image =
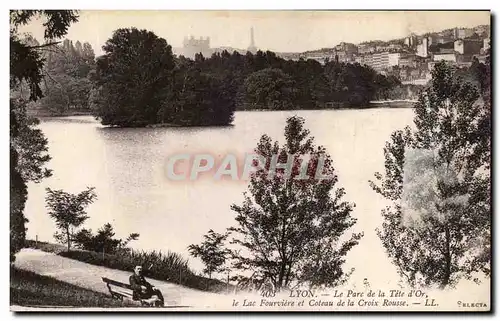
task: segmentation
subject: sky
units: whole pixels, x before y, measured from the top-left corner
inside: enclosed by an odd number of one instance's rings
[[[89,42],[97,55],[102,54],[102,46],[117,28],[135,27],[152,31],[159,36],[165,38],[172,47],[182,47],[184,36],[210,37],[210,47],[229,46],[246,50],[250,43],[250,28],[254,27],[255,43],[259,49],[280,52],[300,52],[334,46],[343,41],[355,43],[370,40],[388,40],[408,36],[411,32],[419,34],[457,27],[472,27],[484,24],[490,24],[490,11],[290,11],[132,11],[91,11],[80,11],[79,21],[71,26],[66,37],[74,41]],[[40,41],[43,37],[42,21],[35,21],[19,31],[32,33]]]

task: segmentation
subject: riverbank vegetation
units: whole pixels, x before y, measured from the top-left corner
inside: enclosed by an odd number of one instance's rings
[[[78,41],[74,42],[68,39],[65,40],[61,43],[54,40],[51,46],[46,46],[28,34],[23,37],[19,37],[19,41],[30,47],[39,48],[38,53],[40,57],[43,61],[43,65],[40,70],[42,77],[40,84],[40,89],[43,94],[42,98],[29,103],[28,114],[35,116],[50,116],[89,115],[91,112],[89,104],[92,86],[91,74],[95,72],[95,55],[92,47],[89,43],[85,42],[83,44]],[[11,97],[28,100],[30,96],[30,89],[27,83],[21,83],[16,87],[11,89]]]
[[[252,110],[317,109],[328,108],[328,103],[350,107],[366,107],[379,91],[386,92],[400,84],[396,78],[384,76],[367,67],[356,64],[330,62],[323,66],[315,60],[290,61],[280,58],[270,51],[244,54],[223,52],[214,54],[207,58],[198,53],[194,60],[174,56],[166,40],[149,31],[131,28],[116,30],[103,47],[105,54],[97,58],[96,71],[93,77],[95,91],[91,102],[94,114],[104,125],[131,127],[166,123],[187,126],[214,126],[231,124],[235,110]]]
[[[133,28],[123,28],[115,31],[103,46],[104,54],[96,58],[91,44],[66,40],[42,53],[44,64],[41,70],[43,81],[40,88],[44,96],[39,102],[30,104],[32,113],[43,115],[68,115],[85,113],[95,115],[104,125],[124,127],[140,127],[158,124],[165,124],[185,126],[222,126],[232,124],[234,110],[273,110],[296,109],[357,108],[367,107],[370,100],[385,99],[405,99],[414,96],[418,88],[402,85],[396,77],[383,75],[366,66],[330,61],[323,65],[314,60],[284,60],[271,51],[244,54],[224,52],[207,57],[197,54],[194,59],[174,55],[167,41],[150,31]],[[27,88],[20,87],[13,95],[22,96],[30,92]],[[28,35],[22,41],[38,45],[37,41]]]

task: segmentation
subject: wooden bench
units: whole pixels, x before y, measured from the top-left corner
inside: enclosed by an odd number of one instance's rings
[[[133,291],[132,287],[128,284],[113,280],[108,278],[102,277],[103,282],[105,282],[110,293],[112,297],[121,300],[128,299],[135,302],[139,301],[142,306],[155,306],[155,303],[158,301],[157,298],[145,299],[137,300],[133,300]]]

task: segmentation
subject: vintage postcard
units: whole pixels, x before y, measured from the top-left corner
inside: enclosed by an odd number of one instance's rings
[[[12,311],[304,311],[362,311],[491,312],[491,13],[487,11],[156,11],[11,10],[10,19],[10,307]]]

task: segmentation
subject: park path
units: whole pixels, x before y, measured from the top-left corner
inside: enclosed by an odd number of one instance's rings
[[[25,248],[20,251],[16,256],[15,266],[22,269],[34,272],[41,275],[49,276],[61,281],[65,282],[98,292],[109,294],[107,287],[101,278],[104,277],[127,283],[132,272],[128,272],[90,264],[67,258],[52,253],[44,252],[40,250]],[[223,295],[201,291],[189,288],[176,284],[147,278],[148,281],[161,290],[165,298],[165,305],[172,307],[186,307],[198,309],[206,308],[211,309],[216,308],[218,302],[222,302],[227,304],[227,298]]]

